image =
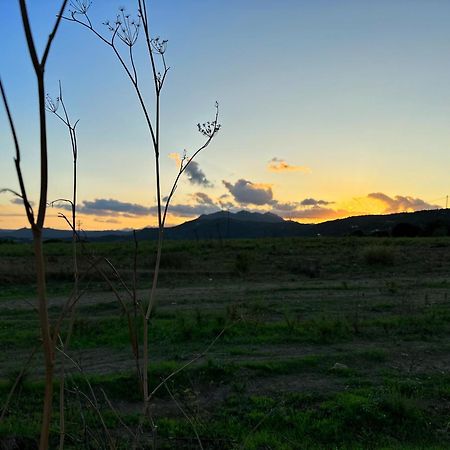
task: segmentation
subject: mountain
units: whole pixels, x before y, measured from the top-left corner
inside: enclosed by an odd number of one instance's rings
[[[301,224],[297,222],[287,221],[274,214],[268,213],[263,214],[259,213],[252,213],[245,211],[241,211],[237,213],[223,212],[207,215],[203,215],[196,219],[171,228],[167,230],[166,237],[174,239],[213,239],[246,238],[281,237],[289,237],[305,235],[307,229],[311,229],[311,225]]]
[[[177,226],[167,228],[164,233],[166,239],[184,239],[188,240],[209,239],[289,237],[336,236],[417,236],[450,235],[450,209],[440,209],[438,210],[427,210],[410,213],[400,213],[384,215],[375,215],[357,216],[334,220],[316,224],[302,224],[297,222],[285,220],[274,214],[243,211],[235,213],[224,211],[201,216]],[[130,231],[121,231],[107,230],[82,232],[82,237],[91,241],[117,241],[130,240],[134,237]],[[18,230],[0,230],[0,239],[26,242],[32,239],[31,229],[23,228]],[[43,232],[43,239],[71,241],[71,231],[46,228]],[[145,228],[136,232],[137,239],[141,240],[150,239],[156,239],[158,232],[156,228]]]
[[[264,213],[250,212],[243,210],[236,213],[232,213],[228,211],[220,211],[215,213],[207,214],[199,216],[197,220],[202,221],[211,220],[226,219],[226,220],[230,219],[238,221],[247,222],[274,223],[279,223],[285,220],[275,214],[268,212]]]

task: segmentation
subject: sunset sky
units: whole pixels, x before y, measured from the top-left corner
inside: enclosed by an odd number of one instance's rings
[[[162,190],[167,194],[178,169],[172,153],[191,153],[204,142],[195,124],[214,118],[214,102],[219,100],[221,131],[179,184],[168,223],[173,225],[219,209],[269,211],[299,222],[317,222],[352,215],[409,211],[443,207],[449,190],[450,144],[450,1],[444,0],[154,0],[149,2],[153,34],[169,41],[166,57],[170,69],[162,98]],[[58,31],[46,70],[46,89],[53,98],[58,95],[58,80],[62,81],[65,102],[73,119],[79,119],[79,217],[84,230],[138,228],[156,224],[153,153],[145,123],[133,90],[111,50],[80,25],[64,21]],[[17,0],[0,0],[0,17],[3,35],[0,44],[0,74],[5,87],[21,141],[24,175],[30,198],[38,202],[39,171],[38,122],[35,81],[20,20]],[[72,158],[67,131],[55,117],[48,113],[50,171],[48,200],[71,196]],[[14,149],[3,107],[0,107],[0,188],[19,190],[13,160]],[[54,22],[60,0],[28,0],[35,41],[41,51]],[[135,17],[135,1],[93,0],[88,15],[106,37],[110,34],[102,22],[115,17],[119,5]],[[9,194],[0,194],[0,228],[13,229],[27,225],[23,207]],[[135,47],[142,86],[151,104],[152,83],[142,41]],[[45,227],[65,228],[64,222],[57,218],[58,208],[49,208]]]

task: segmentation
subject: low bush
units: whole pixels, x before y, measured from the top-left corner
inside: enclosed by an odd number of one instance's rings
[[[392,248],[385,246],[377,245],[376,245],[365,248],[363,251],[363,258],[365,263],[369,265],[388,266],[394,265],[395,259],[395,254]]]

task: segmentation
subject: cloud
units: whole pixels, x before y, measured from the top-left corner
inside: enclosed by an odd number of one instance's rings
[[[185,172],[190,183],[200,185],[206,187],[213,187],[213,185],[207,178],[204,172],[200,168],[199,164],[195,161],[191,161],[187,167],[185,168]],[[173,159],[179,167],[181,165],[183,160],[179,153],[174,152],[169,154],[169,158]]]
[[[235,183],[233,184],[227,181],[223,180],[223,183],[238,203],[243,204],[248,204],[261,205],[273,203],[273,194],[271,185],[265,184],[258,184],[244,179],[240,179]]]
[[[139,204],[124,202],[114,199],[96,199],[93,201],[84,201],[77,206],[77,212],[83,214],[101,216],[119,216],[133,218],[137,216],[144,216],[150,214],[150,208]],[[71,206],[65,203],[58,205],[59,208],[70,210]]]
[[[410,196],[403,196],[397,195],[393,198],[383,193],[379,192],[377,193],[372,193],[368,194],[367,198],[378,200],[383,203],[385,208],[384,213],[410,212],[422,210],[433,209],[437,209],[441,206],[431,204],[419,198],[414,198]]]
[[[236,206],[234,203],[225,201],[219,200],[219,205],[221,210],[232,210],[236,208]]]
[[[325,206],[333,203],[335,202],[331,202],[323,200],[317,200],[313,198],[306,198],[300,202],[300,205],[305,206],[316,206],[321,205]]]
[[[101,223],[116,224],[120,223],[121,222],[117,219],[112,218],[108,219],[103,219],[95,218],[94,221],[97,222]]]
[[[267,169],[272,172],[280,172],[293,171],[297,171],[305,173],[311,173],[311,169],[309,167],[303,166],[290,165],[283,159],[277,158],[275,157],[270,160],[268,164]]]
[[[124,202],[114,199],[96,199],[92,201],[83,201],[77,207],[78,214],[97,216],[96,221],[108,223],[118,223],[116,218],[127,219],[135,219],[139,217],[157,215],[157,205],[149,207],[140,204]],[[202,214],[209,214],[220,210],[220,206],[216,205],[213,199],[206,194],[198,192],[191,195],[195,203],[191,204],[173,204],[169,206],[168,214],[184,217],[195,217]],[[63,209],[70,210],[71,206],[65,203],[54,205]]]
[[[195,202],[199,204],[210,205],[215,205],[215,203],[213,199],[208,195],[204,193],[200,192],[198,192],[191,195],[191,196]]]
[[[183,217],[196,217],[203,214],[208,214],[216,212],[220,210],[220,207],[212,204],[193,204],[195,205],[187,204],[174,204],[169,207],[168,214]],[[152,214],[157,212],[157,207],[152,207],[151,210]]]
[[[297,202],[290,202],[284,203],[274,200],[273,203],[275,209],[279,211],[288,212],[293,211],[297,209],[299,205]]]
[[[19,205],[23,206],[23,202],[22,198],[16,197],[15,197],[10,200],[10,203]],[[33,206],[34,206],[35,203],[33,201],[29,200],[30,205]]]
[[[193,161],[186,167],[185,172],[189,181],[193,184],[197,184],[206,187],[213,187],[213,185],[206,177],[205,173],[200,169],[199,164],[195,161]]]
[[[176,152],[173,152],[168,155],[169,158],[175,161],[178,167],[181,165],[182,161],[181,155],[180,154]]]

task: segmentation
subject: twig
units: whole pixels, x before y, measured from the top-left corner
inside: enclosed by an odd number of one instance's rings
[[[40,345],[36,345],[33,349],[15,380],[9,392],[1,413],[0,418],[0,423],[2,422],[5,416],[11,400],[14,393],[17,387],[27,371],[32,360],[36,352]]]
[[[275,410],[278,409],[279,405],[278,405],[271,408],[257,423],[250,431],[247,435],[241,447],[240,447],[242,450],[246,448],[246,445],[249,439],[251,438],[252,434],[256,432],[257,430],[268,417],[270,417]]]
[[[226,327],[224,327],[221,331],[210,343],[203,352],[202,352],[186,363],[184,364],[162,380],[153,390],[149,395],[149,401],[161,387],[168,381],[174,377],[179,373],[206,355],[209,351],[226,331],[237,324],[241,319],[236,320],[238,321],[232,323]]]
[[[184,410],[172,393],[167,384],[164,385],[167,391],[174,402],[185,418],[187,419],[191,426],[193,430],[200,448],[202,450],[204,450],[204,446],[203,448],[202,442],[198,433],[195,425],[193,421]]]
[[[100,389],[103,395],[105,400],[110,408],[113,412],[116,417],[121,424],[131,436],[135,437],[135,433],[128,427],[120,416],[117,410],[115,409],[107,395],[105,391],[102,388]]]
[[[115,449],[116,447],[109,431],[103,418],[103,416],[100,410],[99,404],[94,391],[90,382],[88,378],[84,372],[81,366],[62,349],[58,347],[55,348],[76,367],[75,368],[80,372],[88,386],[92,399],[86,394],[83,391],[79,390],[79,392],[89,403],[96,412],[100,420],[104,430],[106,434],[110,445],[112,449]]]

